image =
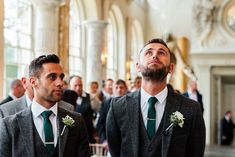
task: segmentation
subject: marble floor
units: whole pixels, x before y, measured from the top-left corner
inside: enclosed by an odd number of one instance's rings
[[[208,146],[210,147],[206,147],[205,153],[204,157],[235,157],[235,147],[225,146]]]

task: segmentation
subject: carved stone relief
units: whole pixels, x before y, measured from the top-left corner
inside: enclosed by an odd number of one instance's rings
[[[226,4],[224,8],[223,15],[222,14],[223,18],[223,25],[227,32],[234,37],[235,35],[235,0],[231,0],[227,3]]]
[[[219,26],[222,22],[218,15],[219,11],[224,8],[221,8],[221,1],[223,0],[195,0],[194,6],[193,9],[193,23],[194,27],[193,32],[197,39],[203,47],[217,45],[225,45],[225,41],[223,35],[224,34],[220,32]]]

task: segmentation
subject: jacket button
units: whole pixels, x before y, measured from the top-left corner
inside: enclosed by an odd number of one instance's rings
[[[153,150],[153,147],[149,147],[148,152],[149,150],[149,152]]]

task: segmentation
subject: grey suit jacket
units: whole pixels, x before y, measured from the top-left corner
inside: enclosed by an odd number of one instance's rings
[[[152,145],[161,144],[161,157],[203,157],[205,145],[205,127],[203,118],[198,103],[176,93],[168,89],[168,94],[164,114],[162,119],[163,127],[162,134],[159,140],[154,140],[162,142],[159,142]],[[117,98],[113,98],[111,103],[111,107],[108,114],[106,127],[107,133],[107,138],[111,155],[114,157],[139,157],[140,138],[139,129],[139,123],[142,118],[140,118],[141,114],[140,103],[140,90],[134,93],[130,93],[125,96]],[[181,128],[178,126],[173,127],[166,132],[163,131],[171,124],[169,118],[171,114],[176,111],[181,112],[185,118],[183,127]],[[150,149],[156,149],[157,147]]]
[[[26,108],[27,108],[27,106],[26,97],[24,96],[20,98],[9,102],[4,104],[0,106],[0,118],[3,118],[7,116],[12,115]]]
[[[26,96],[24,96],[16,100],[11,101],[0,106],[0,118],[4,118],[4,117],[12,115],[17,113],[17,112],[21,111],[26,108],[27,108]],[[62,101],[61,100],[58,104],[60,107],[66,110],[70,111],[74,111],[74,107],[70,104],[66,102]]]
[[[30,108],[26,108],[25,110],[14,115],[4,118],[0,120],[0,157],[18,157],[22,156],[27,157],[35,157],[34,137],[33,133],[33,129],[34,125]],[[58,110],[58,115],[59,135],[57,144],[59,149],[59,157],[67,157],[71,156],[78,157],[89,157],[90,155],[89,145],[87,133],[84,121],[80,114],[74,112],[70,112],[60,108]],[[62,121],[62,117],[66,117],[64,116],[68,115],[73,118],[75,122],[73,127],[66,127],[62,135],[61,135],[64,125]],[[40,154],[36,154],[36,156],[40,156]]]

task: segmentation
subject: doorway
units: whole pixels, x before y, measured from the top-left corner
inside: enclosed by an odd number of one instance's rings
[[[211,70],[211,92],[211,101],[211,116],[210,114],[211,120],[211,124],[210,124],[212,128],[211,131],[211,143],[216,145],[220,145],[220,122],[224,115],[227,110],[231,110],[233,114],[233,119],[235,122],[235,67],[233,66],[224,67],[226,66],[220,66],[222,67],[212,67]],[[235,142],[233,142],[233,146],[235,146]]]

